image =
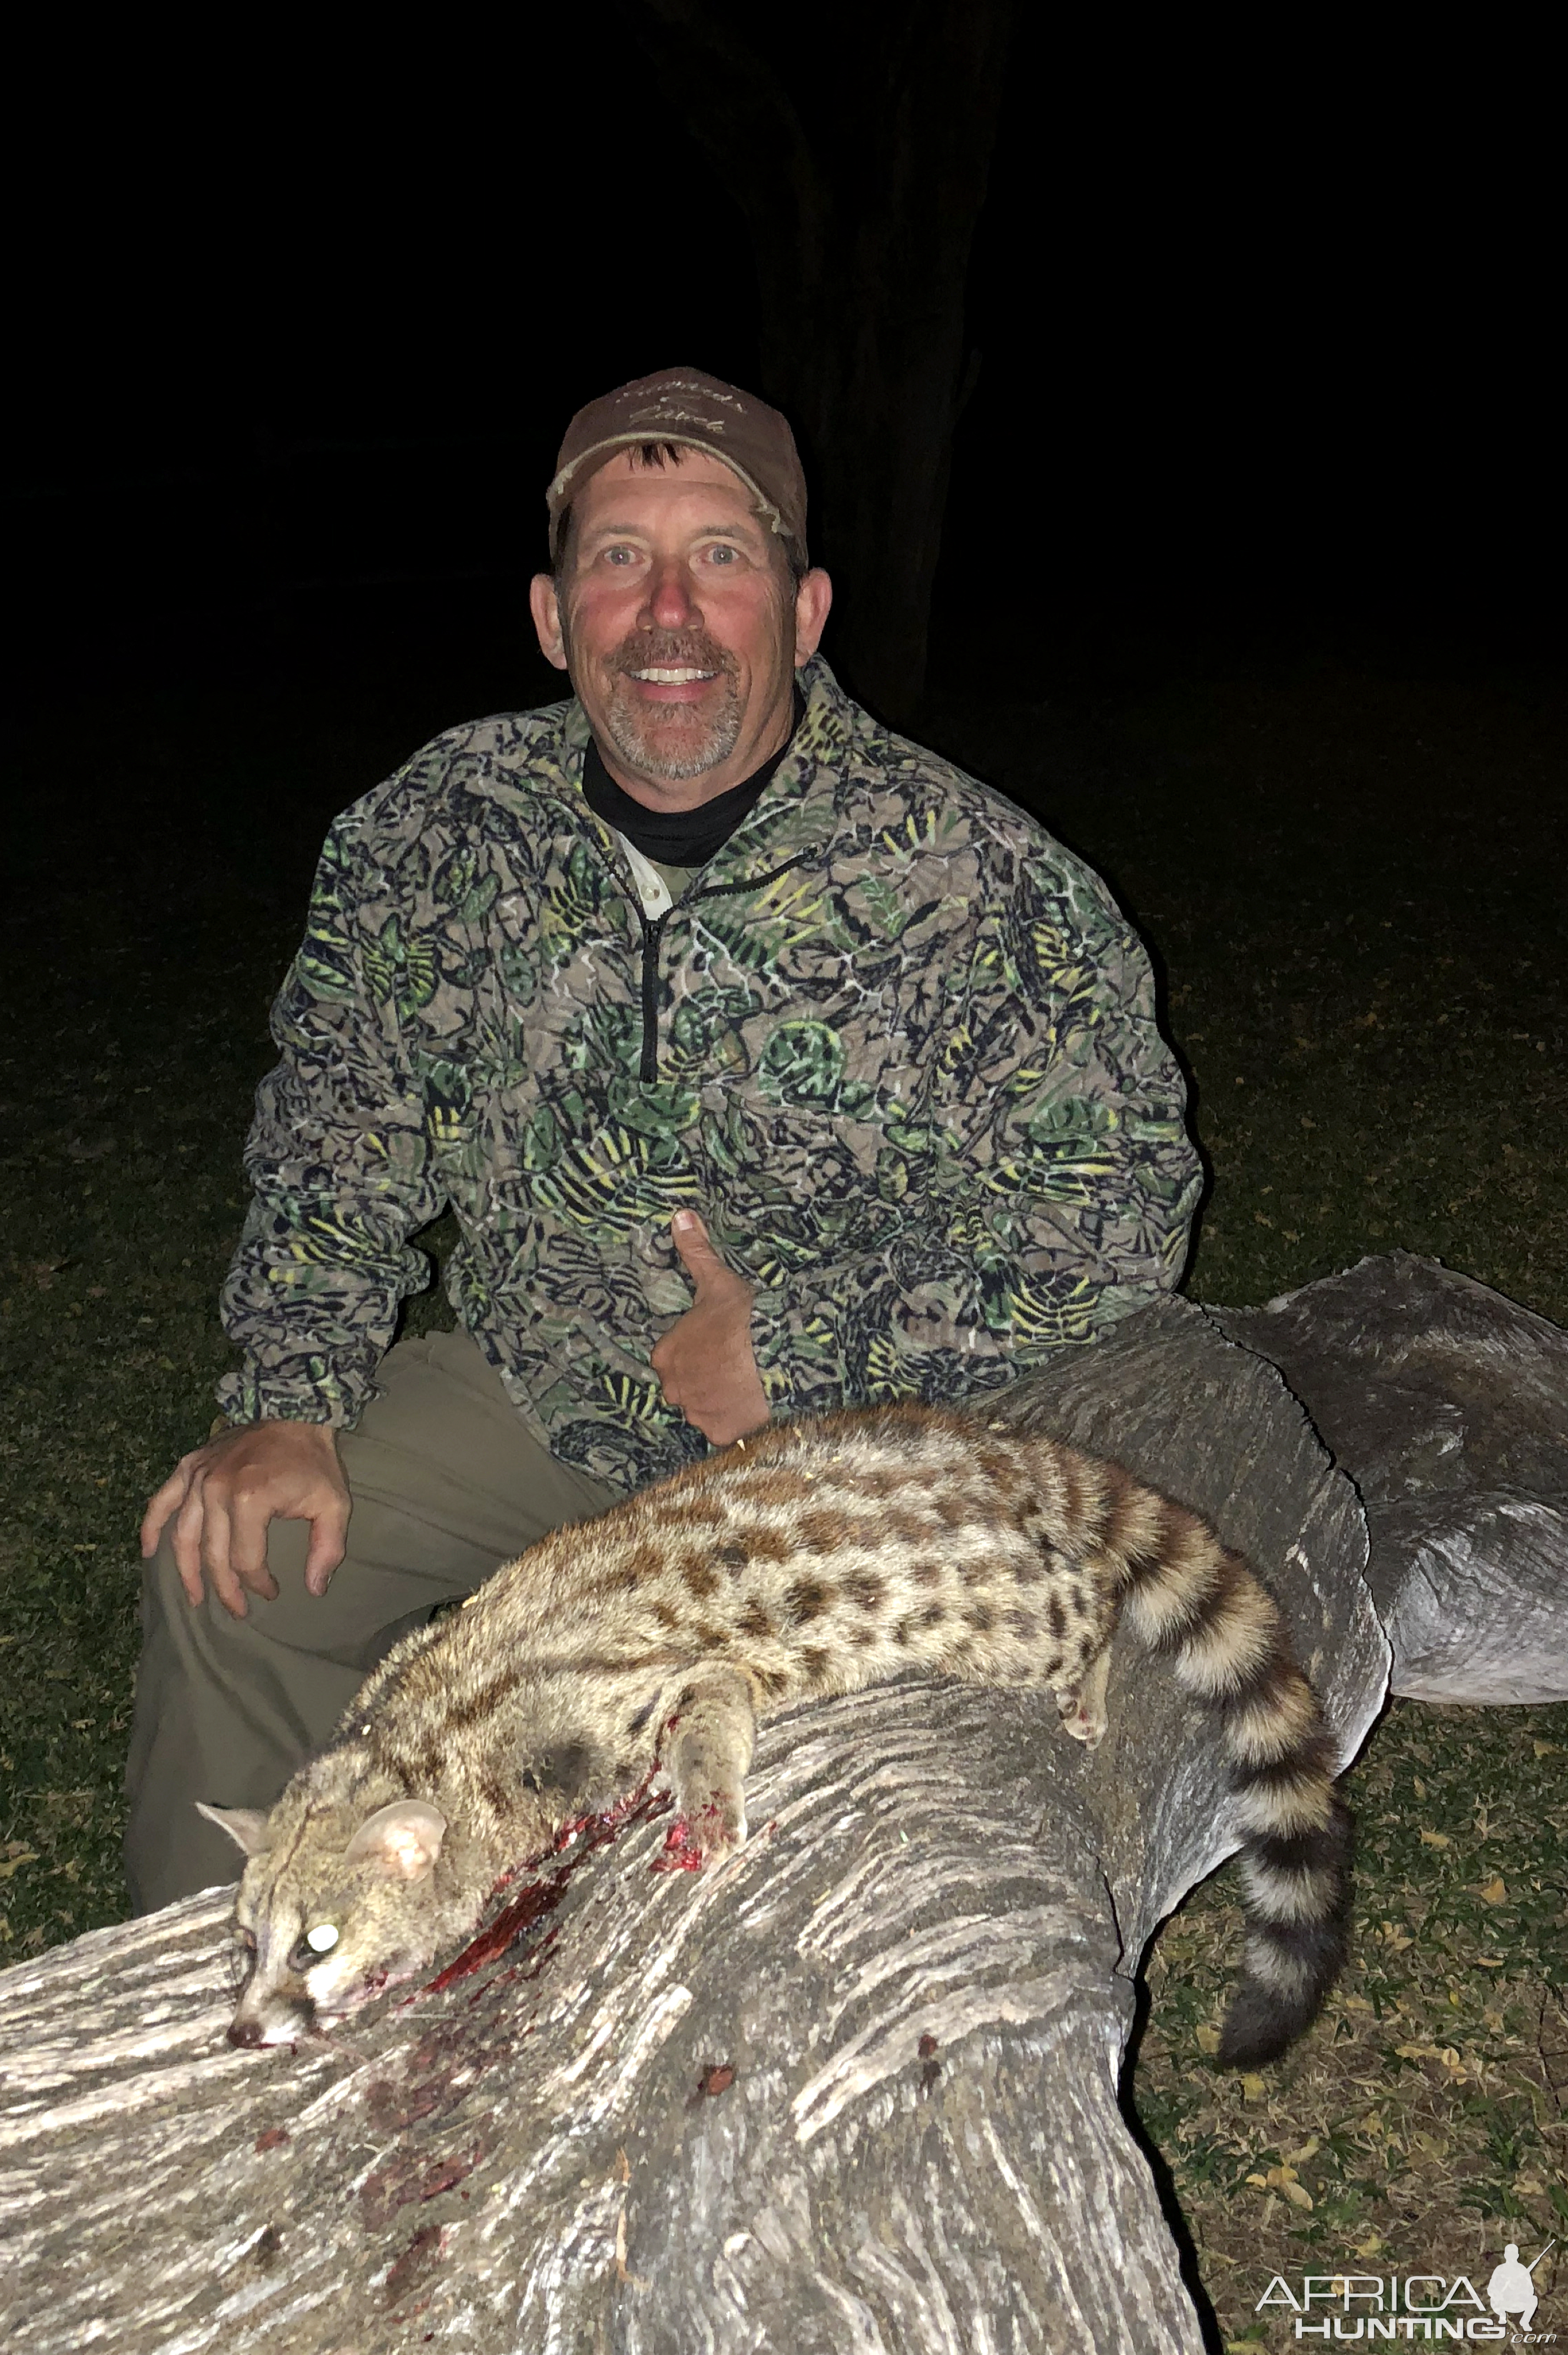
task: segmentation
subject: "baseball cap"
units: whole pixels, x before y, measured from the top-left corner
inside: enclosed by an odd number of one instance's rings
[[[792,430],[782,413],[756,397],[693,368],[672,368],[628,383],[581,408],[568,426],[547,496],[553,553],[560,517],[578,490],[618,450],[649,442],[699,448],[720,459],[750,488],[774,533],[792,542],[804,561],[805,551],[806,486]]]

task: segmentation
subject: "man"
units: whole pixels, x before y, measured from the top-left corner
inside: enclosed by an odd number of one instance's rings
[[[129,1771],[132,1890],[144,1908],[232,1873],[232,1852],[192,1802],[267,1806],[395,1637],[539,1537],[780,1414],[896,1397],[955,1398],[995,1386],[1176,1282],[1199,1182],[1176,1069],[1157,1030],[1147,959],[1095,878],[1010,805],[858,709],[816,655],[831,589],[805,557],[805,488],[787,423],[761,401],[689,369],[624,386],[572,420],[549,494],[554,571],[532,584],[539,643],[576,691],[573,702],[451,730],[338,820],[323,854],[306,937],[274,1013],[281,1063],[260,1091],[247,1160],[256,1196],[225,1294],[226,1325],[244,1360],[219,1393],[233,1427],[186,1458],[148,1508],[145,1638]],[[389,1348],[400,1299],[426,1274],[408,1236],[451,1204],[462,1234],[447,1276],[460,1331]]]
[[[1539,2300],[1532,2280],[1533,2272],[1553,2243],[1549,2243],[1528,2268],[1520,2262],[1518,2243],[1506,2243],[1503,2262],[1495,2268],[1488,2281],[1488,2299],[1498,2320],[1506,2324],[1516,2315],[1521,2330],[1530,2332]]]

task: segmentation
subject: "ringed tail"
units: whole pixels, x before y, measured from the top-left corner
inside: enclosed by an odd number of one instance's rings
[[[1344,1964],[1348,1945],[1353,1821],[1336,1791],[1337,1751],[1316,1695],[1294,1659],[1279,1611],[1243,1558],[1226,1547],[1200,1517],[1129,1482],[1125,1495],[1110,1496],[1104,1544],[1115,1566],[1133,1631],[1152,1651],[1169,1657],[1179,1685],[1217,1711],[1244,1842],[1240,1862],[1248,1926],[1243,1971],[1223,2025],[1218,2056],[1226,2066],[1251,2067],[1274,2060],[1311,2024]]]

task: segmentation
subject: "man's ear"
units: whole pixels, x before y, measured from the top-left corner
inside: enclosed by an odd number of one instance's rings
[[[556,584],[551,575],[541,573],[534,576],[530,584],[529,597],[530,610],[541,651],[549,662],[561,670],[568,666]]]
[[[270,1846],[267,1831],[269,1817],[267,1812],[249,1809],[224,1809],[201,1802],[195,1802],[198,1813],[227,1833],[248,1857],[267,1853]]]
[[[832,584],[828,574],[821,568],[813,568],[804,575],[795,592],[795,661],[798,667],[816,653],[828,616],[833,598]]]
[[[448,1820],[437,1807],[426,1802],[409,1799],[391,1803],[368,1817],[353,1836],[345,1853],[346,1864],[370,1859],[386,1874],[413,1881],[424,1878],[435,1868]]]

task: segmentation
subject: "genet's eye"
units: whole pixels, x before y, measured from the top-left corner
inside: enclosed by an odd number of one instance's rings
[[[297,1973],[307,1972],[338,1944],[339,1932],[333,1924],[322,1923],[312,1927],[298,1943],[289,1956],[289,1968]]]
[[[236,1935],[239,1942],[247,1952],[253,1954],[257,1951],[257,1939],[252,1930],[243,1925],[236,1925]]]

